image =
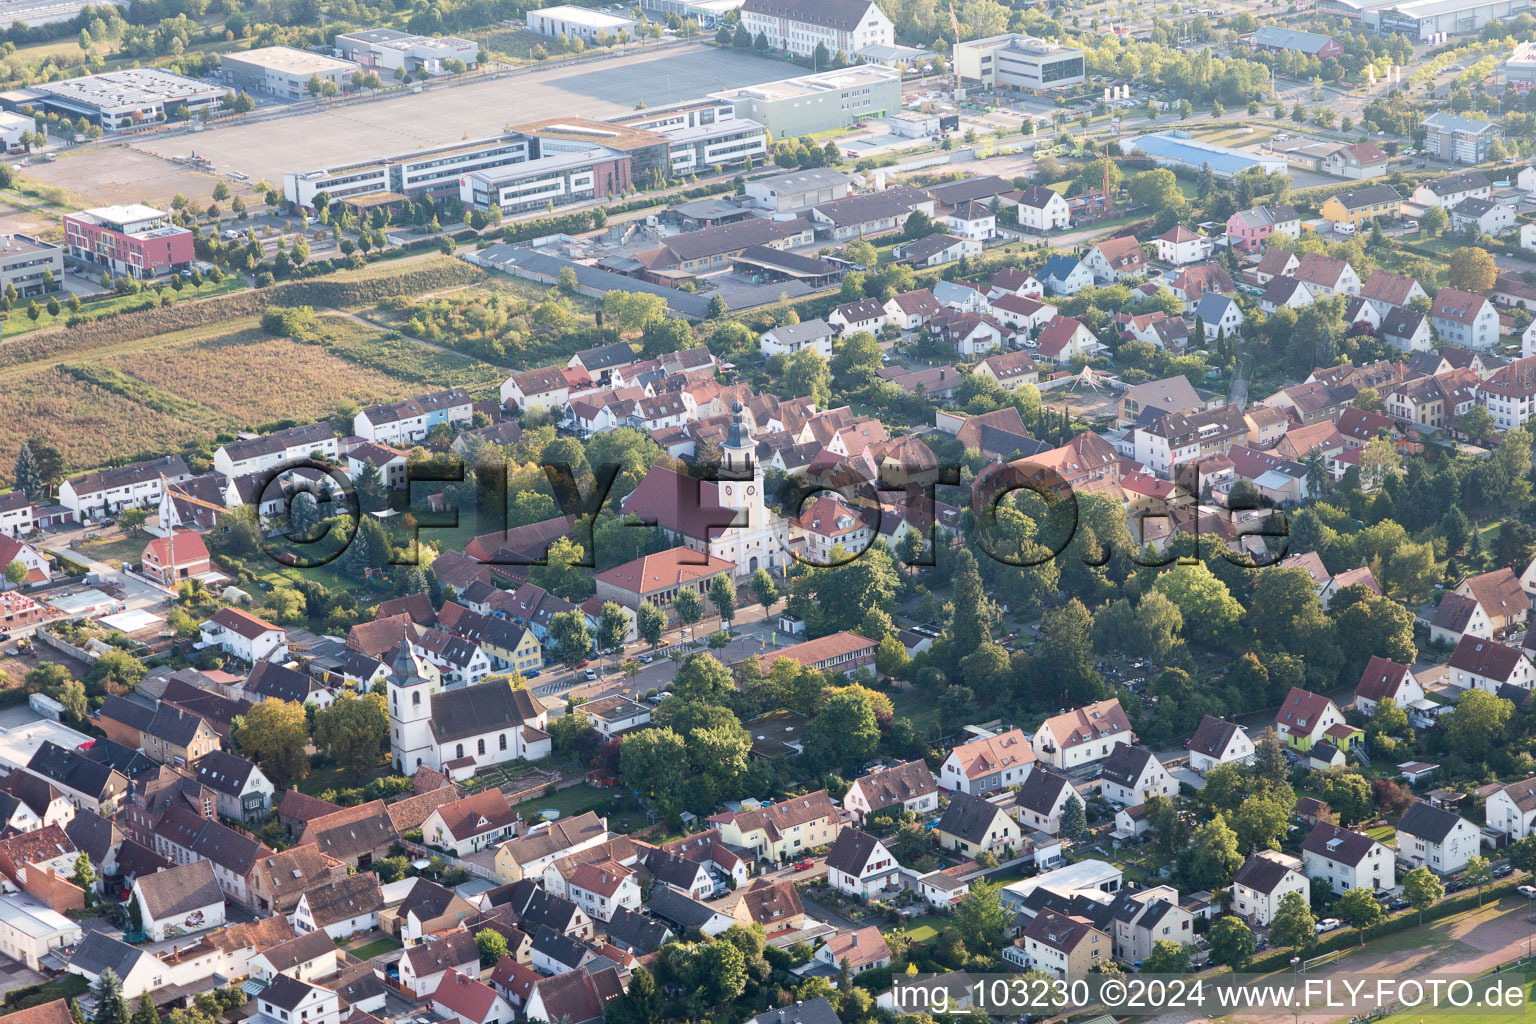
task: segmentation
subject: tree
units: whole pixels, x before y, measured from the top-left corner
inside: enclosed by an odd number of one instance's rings
[[[688,780],[688,768],[686,746],[682,736],[668,726],[643,730],[626,737],[620,748],[620,777],[626,788],[631,789],[653,805],[665,810],[678,809]]]
[[[1324,798],[1334,812],[1338,814],[1340,824],[1348,827],[1371,816],[1374,808],[1369,782],[1361,776],[1352,772],[1335,772],[1328,775],[1322,787]]]
[[[1433,237],[1442,234],[1449,224],[1449,216],[1445,210],[1438,206],[1431,206],[1424,211],[1419,220],[1421,230]]]
[[[729,632],[729,624],[734,618],[737,597],[735,585],[728,574],[723,573],[714,577],[708,584],[707,592],[710,603],[714,606],[720,619],[722,631]]]
[[[670,688],[680,699],[687,701],[718,702],[735,693],[735,686],[729,670],[712,654],[700,653],[689,656],[675,676]]]
[[[1299,892],[1292,892],[1283,896],[1270,923],[1270,937],[1273,945],[1307,949],[1316,942],[1316,921],[1308,904]]]
[[[781,595],[778,585],[771,574],[765,569],[760,568],[754,572],[750,578],[749,584],[755,597],[763,607],[765,614],[769,612]]]
[[[13,478],[13,483],[16,489],[35,499],[40,498],[46,493],[46,486],[41,475],[37,460],[29,442],[23,441],[18,450]]]
[[[1172,566],[1159,572],[1153,589],[1166,597],[1178,608],[1189,631],[1197,639],[1211,643],[1229,635],[1242,616],[1243,608],[1232,596],[1225,583],[1202,562]]]
[[[1060,815],[1060,834],[1076,842],[1083,842],[1087,836],[1086,807],[1080,798],[1073,796],[1063,805]]]
[[[1256,940],[1251,929],[1241,918],[1229,914],[1218,919],[1210,933],[1212,956],[1217,963],[1228,966],[1235,971],[1246,970],[1256,949]]]
[[[161,1024],[162,1019],[154,1002],[146,992],[141,996],[132,1018],[132,1024]]]
[[[1002,944],[1010,914],[1002,905],[1000,897],[1001,884],[981,878],[971,882],[968,894],[957,903],[957,925],[967,944],[974,949],[991,951]]]
[[[1453,709],[1447,716],[1447,749],[1456,751],[1464,758],[1474,763],[1485,761],[1498,744],[1502,743],[1514,706],[1509,700],[1497,697],[1484,690],[1473,688],[1462,693]]]
[[[78,855],[74,864],[74,869],[70,879],[71,883],[85,891],[90,891],[96,882],[97,877],[90,859],[88,855],[82,852]]]
[[[96,982],[96,1009],[92,1024],[130,1024],[130,1013],[123,994],[121,977],[110,967],[102,970]]]
[[[1474,886],[1478,891],[1479,907],[1482,901],[1482,889],[1493,881],[1492,866],[1486,857],[1478,856],[1473,856],[1466,861],[1463,870],[1462,878],[1465,883]]]
[[[599,650],[614,652],[620,651],[629,632],[629,618],[623,607],[616,602],[608,601],[601,605],[597,630],[597,642]]]
[[[1191,888],[1213,891],[1226,887],[1244,859],[1239,850],[1237,834],[1227,823],[1224,815],[1217,813],[1211,820],[1200,825],[1191,836],[1189,844],[1179,856],[1179,870]]]
[[[1461,247],[1451,254],[1447,266],[1447,280],[1451,287],[1479,294],[1489,291],[1494,285],[1497,275],[1497,268],[1492,254],[1485,249],[1472,247]]]
[[[880,734],[872,702],[862,688],[848,687],[833,694],[807,725],[807,749],[816,751],[817,756],[832,764],[842,767],[856,766],[872,754],[879,742]]]
[[[475,936],[475,941],[478,951],[482,968],[494,967],[502,957],[508,955],[508,947],[505,937],[494,928],[486,927]]]
[[[1163,167],[1138,173],[1130,178],[1128,192],[1134,205],[1145,207],[1154,215],[1159,214],[1166,210],[1176,210],[1184,206],[1186,201],[1173,172]]]
[[[310,765],[306,749],[309,742],[308,722],[304,708],[296,702],[269,697],[252,707],[244,716],[236,718],[232,731],[234,743],[242,753],[259,763],[278,789],[285,789],[308,776]]]
[[[781,386],[792,397],[811,397],[818,406],[825,406],[830,399],[832,378],[828,360],[813,349],[804,347],[790,356],[780,379]]]
[[[70,723],[78,727],[83,724],[89,709],[88,695],[84,685],[80,680],[68,679],[62,683],[55,696],[62,706]]]
[[[647,600],[640,603],[636,610],[637,629],[638,635],[654,648],[659,644],[664,634],[667,622],[666,614],[659,607]]]
[[[684,589],[679,591],[673,602],[673,610],[679,622],[685,626],[690,626],[695,623],[701,618],[703,611],[703,602],[695,590]]]
[[[378,765],[382,751],[389,739],[389,726],[387,706],[383,695],[369,693],[356,697],[344,689],[338,700],[329,707],[321,709],[315,713],[314,742],[317,748],[329,748],[341,768],[355,778],[363,777]]]
[[[1384,917],[1384,911],[1372,891],[1366,888],[1353,888],[1345,892],[1335,906],[1342,918],[1359,931],[1362,946],[1368,930]]]
[[[1422,911],[1444,896],[1444,887],[1437,877],[1426,867],[1421,865],[1410,870],[1403,876],[1402,883],[1403,897],[1417,910],[1420,925],[1422,924]],[[1514,864],[1516,843],[1509,849],[1510,862]],[[1536,855],[1536,838],[1519,841],[1532,843],[1532,853]]]
[[[16,560],[11,562],[5,567],[4,576],[6,582],[13,586],[18,586],[25,582],[30,571],[24,562]]]
[[[584,616],[579,610],[558,613],[550,618],[549,636],[553,642],[558,659],[569,668],[574,669],[593,652],[593,641]]]
[[[1159,939],[1154,942],[1153,949],[1142,963],[1139,972],[1147,974],[1187,974],[1191,970],[1189,948],[1173,940]]]

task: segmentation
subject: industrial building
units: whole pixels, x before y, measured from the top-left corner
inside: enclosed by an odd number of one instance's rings
[[[193,234],[188,229],[171,225],[165,212],[140,204],[96,208],[65,214],[63,218],[68,253],[73,258],[120,276],[148,279],[176,272],[189,266],[195,257]]]
[[[1322,60],[1341,57],[1346,51],[1344,46],[1330,36],[1277,26],[1260,26],[1248,39],[1249,45],[1255,49],[1296,52]]]
[[[1536,43],[1524,42],[1518,44],[1513,52],[1499,68],[1506,82],[1521,83],[1529,83],[1536,82]]]
[[[1415,42],[1426,42],[1438,35],[1474,35],[1490,22],[1508,19],[1532,10],[1532,0],[1406,0],[1400,3],[1389,0],[1317,0],[1316,11],[1319,15],[1340,17],[1360,24],[1364,29],[1383,35],[1402,33]]]
[[[1020,90],[1050,90],[1081,84],[1085,79],[1084,51],[1028,36],[1010,33],[956,44],[952,52],[953,68],[962,80],[988,87],[1002,87]]]
[[[1251,168],[1259,168],[1268,173],[1286,173],[1287,161],[1281,156],[1257,154],[1192,139],[1187,132],[1179,129],[1120,139],[1123,154],[1139,153],[1153,158],[1159,166],[1184,169],[1197,172],[1208,165],[1217,177],[1228,178]]]
[[[23,148],[22,138],[27,134],[39,132],[35,119],[19,113],[0,111],[0,143],[7,152]]]
[[[221,55],[220,62],[224,80],[235,89],[287,99],[299,99],[308,96],[311,79],[334,83],[339,89],[347,85],[351,75],[360,68],[355,63],[309,51],[283,46],[273,46]]]
[[[770,46],[804,56],[813,56],[818,46],[824,47],[828,55],[849,55],[867,46],[889,46],[895,43],[893,23],[872,0],[745,0],[740,9],[741,24],[756,38],[759,34],[766,38]]]
[[[615,39],[621,31],[633,36],[637,22],[632,18],[589,8],[562,5],[527,11],[526,18],[528,30],[546,36],[579,39],[588,44],[596,42],[599,36]]]
[[[704,28],[714,28],[731,12],[739,9],[745,0],[640,0],[640,8],[649,15],[674,16],[685,19],[691,18]]]
[[[54,82],[42,82],[0,93],[0,106],[13,112],[26,108],[76,119],[83,117],[106,130],[118,130],[142,123],[161,121],[185,113],[190,115],[204,109],[218,109],[226,90],[224,84],[191,78],[153,68],[129,68]]]
[[[743,166],[750,159],[755,165],[765,163],[768,155],[767,129],[757,122],[735,116],[733,105],[716,100],[704,100],[639,111],[612,119],[612,123],[660,133],[666,136],[669,146],[669,163],[673,177]]]
[[[557,153],[520,163],[469,173],[461,178],[459,196],[465,204],[482,211],[494,205],[509,214],[588,201],[621,193],[632,186],[632,167],[629,155],[600,145],[582,150]]]
[[[819,205],[842,199],[850,195],[853,182],[848,175],[834,168],[811,168],[788,172],[751,181],[746,184],[746,197],[753,206],[780,214],[795,213]]]
[[[338,57],[380,72],[382,77],[390,78],[397,69],[417,77],[421,74],[436,75],[448,73],[450,62],[461,63],[470,70],[479,64],[479,43],[454,36],[426,36],[389,29],[372,29],[337,35],[333,41]]]
[[[876,65],[859,65],[801,77],[732,89],[710,95],[733,103],[736,116],[762,123],[775,138],[796,137],[849,126],[871,118],[879,118],[901,109],[900,73],[894,69]]]
[[[50,273],[52,282],[63,282],[63,247],[25,235],[0,236],[0,293],[14,287],[20,298],[27,299],[45,294],[50,288]]]

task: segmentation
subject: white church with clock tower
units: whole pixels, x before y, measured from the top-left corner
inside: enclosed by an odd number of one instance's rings
[[[716,487],[718,505],[736,512],[735,525],[716,532],[709,540],[709,554],[736,564],[736,576],[749,576],[761,567],[780,574],[787,568],[790,558],[790,523],[767,509],[764,499],[764,475],[762,466],[755,454],[755,444],[746,428],[743,406],[737,401],[732,408],[732,422],[722,448],[722,458]]]

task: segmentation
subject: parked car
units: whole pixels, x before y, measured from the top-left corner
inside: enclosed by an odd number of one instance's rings
[[[651,664],[654,660],[653,654],[640,654],[637,659],[641,664]]]
[[[1342,923],[1339,919],[1333,918],[1325,918],[1315,923],[1315,930],[1316,934],[1323,934],[1339,928]]]
[[[1526,885],[1521,885],[1517,890],[1521,895],[1528,899],[1536,898],[1536,886]]]
[[[588,680],[595,680],[598,678],[598,674],[596,670],[588,667],[583,673],[584,678]]]
[[[1512,874],[1513,870],[1512,866],[1506,863],[1496,866],[1491,873],[1494,878],[1502,878],[1507,877]]]
[[[1396,912],[1407,909],[1411,906],[1408,900],[1400,898],[1394,898],[1387,905],[1388,911]]]
[[[814,867],[815,863],[813,859],[807,859],[797,862],[793,866],[794,870],[799,871],[809,870]]]

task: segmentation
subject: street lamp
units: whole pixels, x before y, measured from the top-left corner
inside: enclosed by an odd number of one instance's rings
[[[1299,991],[1293,991],[1293,1024],[1299,1019]],[[1299,980],[1299,972],[1300,956],[1291,956],[1290,963],[1293,973],[1293,978]]]

